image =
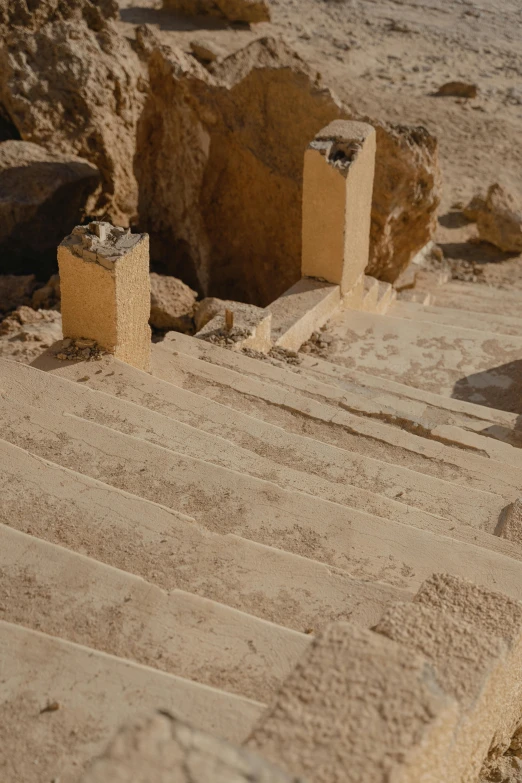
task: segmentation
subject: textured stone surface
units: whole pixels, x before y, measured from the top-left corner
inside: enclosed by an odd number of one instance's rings
[[[319,783],[383,783],[390,780],[440,783],[445,779],[445,750],[452,736],[457,717],[456,702],[443,693],[435,681],[433,671],[422,656],[405,652],[403,648],[379,635],[345,623],[337,623],[320,635],[282,687],[275,701],[253,731],[246,745],[293,774],[300,774]]]
[[[252,753],[196,729],[164,713],[157,713],[137,718],[119,731],[106,750],[92,765],[82,779],[81,783],[169,783],[293,783],[299,783],[297,779],[287,775],[268,762]]]
[[[406,267],[410,261],[434,236],[441,193],[441,176],[438,160],[438,141],[425,128],[381,123],[368,120],[375,126],[377,135],[377,150],[371,226],[370,260],[365,273],[392,283]]]
[[[487,241],[504,251],[522,253],[522,197],[498,184],[493,184],[489,189],[483,204],[479,204],[476,214],[477,227],[479,236],[482,240]]]
[[[64,235],[83,219],[90,197],[99,186],[100,178],[98,170],[86,160],[69,154],[52,154],[36,144],[20,141],[10,140],[0,143],[0,272],[27,272],[36,270],[45,276],[51,273],[56,264],[56,248]]]
[[[110,19],[117,13],[117,5],[111,0],[76,0],[72,3],[49,0],[28,4],[23,0],[15,4],[8,3],[8,13],[4,2],[4,20],[10,21],[0,41],[0,108],[24,140],[39,143],[54,152],[81,155],[99,168],[102,179],[102,193],[95,206],[100,213],[105,213],[116,223],[125,225],[136,209],[137,193],[133,170],[136,122],[143,102],[142,92],[145,88],[143,69],[128,40],[117,32]]]
[[[0,24],[5,25],[25,27],[33,30],[48,21],[76,19],[84,18],[89,24],[102,24],[105,18],[116,18],[118,14],[118,4],[116,0],[0,0]]]
[[[167,272],[179,276],[204,295],[238,299],[265,306],[300,279],[301,255],[301,207],[304,151],[317,132],[335,119],[351,117],[330,91],[319,84],[304,63],[284,42],[261,38],[212,67],[212,75],[184,53],[149,44],[151,89],[139,126],[136,171],[140,186],[140,214],[143,229],[153,234],[152,256]],[[377,132],[377,156],[372,218],[370,260],[371,274],[391,281],[430,238],[440,197],[436,141],[423,129],[393,127],[373,122]],[[169,187],[173,181],[183,184],[178,188]]]
[[[522,662],[522,604],[509,598],[462,579],[446,574],[436,574],[422,585],[414,600],[418,604],[435,609],[457,621],[462,626],[469,624],[474,630],[476,652],[462,655],[461,660],[450,649],[445,660],[441,660],[438,676],[448,681],[456,674],[455,661],[461,670],[459,688],[473,674],[472,690],[468,690],[468,700],[460,702],[465,714],[459,730],[455,755],[455,767],[460,763],[467,771],[467,780],[475,780],[480,770],[481,763],[488,753],[498,755],[510,748],[511,740],[522,719],[522,698],[519,685]],[[492,660],[488,672],[485,666],[481,677],[473,662],[489,648],[492,652],[494,645],[498,645],[499,653],[496,661]],[[469,667],[467,678],[462,667]],[[467,752],[469,764],[465,765]]]
[[[194,312],[196,304],[197,294],[177,278],[150,273],[151,289],[151,313],[150,322],[152,326],[158,329],[172,329],[184,332],[192,332],[194,324]]]

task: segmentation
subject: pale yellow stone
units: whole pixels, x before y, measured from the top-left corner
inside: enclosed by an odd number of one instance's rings
[[[359,280],[367,265],[369,253],[370,219],[375,165],[376,136],[373,128],[369,125],[357,122],[335,121],[318,133],[305,154],[303,196],[303,229],[302,274],[340,285],[342,295],[349,293]]]
[[[122,229],[116,229],[105,223],[91,223],[89,227],[78,227],[59,245],[58,254],[61,288],[61,305],[64,337],[90,339],[122,361],[143,370],[150,371],[151,334],[148,323],[150,314],[149,243],[148,234],[133,235]]]

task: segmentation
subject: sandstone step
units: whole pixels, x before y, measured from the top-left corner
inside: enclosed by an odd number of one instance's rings
[[[434,291],[434,305],[460,310],[465,310],[478,313],[495,315],[501,313],[508,316],[519,317],[520,310],[521,292],[508,290],[480,284],[472,284],[455,281],[450,281]]]
[[[363,580],[379,581],[412,590],[436,569],[472,579],[486,586],[493,586],[517,598],[522,595],[522,562],[437,534],[377,517],[300,493],[283,490],[276,485],[179,454],[72,416],[52,414],[4,397],[0,399],[0,436],[42,457],[153,501],[190,514],[201,524],[214,532],[232,533],[340,568]]]
[[[187,336],[171,332],[163,343],[164,347],[173,348],[181,353],[231,369],[237,372],[296,392],[331,405],[337,405],[343,410],[397,426],[418,435],[443,441],[448,439],[436,428],[446,425],[455,426],[486,436],[488,440],[476,441],[475,449],[486,451],[491,457],[518,464],[519,456],[510,449],[499,449],[490,442],[492,437],[518,446],[522,433],[519,438],[516,431],[517,417],[512,415],[464,402],[454,401],[439,395],[424,394],[438,399],[414,400],[409,396],[414,389],[397,384],[395,388],[383,390],[368,383],[377,380],[371,376],[355,381],[350,377],[342,377],[338,366],[312,360],[302,354],[298,357],[304,366],[297,365],[291,369],[272,365],[270,361],[261,361],[241,353],[227,350],[203,341],[195,341]],[[461,432],[453,431],[451,440],[469,445],[469,438]]]
[[[327,384],[334,384],[343,390],[360,392],[374,401],[393,408],[401,413],[410,407],[411,415],[417,415],[427,422],[439,424],[455,424],[466,429],[470,429],[486,436],[520,446],[522,427],[517,414],[438,394],[394,381],[387,378],[373,375],[332,363],[319,357],[300,354],[300,372],[310,378],[317,379]]]
[[[434,392],[466,399],[493,407],[502,407],[487,395],[495,390],[513,395],[519,390],[520,382],[510,375],[510,367],[518,367],[522,353],[522,338],[489,332],[458,328],[451,326],[358,312],[345,312],[331,319],[328,326],[328,333],[333,339],[329,360],[349,367],[353,367]]]
[[[507,315],[497,312],[488,314],[486,319],[483,313],[448,307],[441,305],[435,305],[425,306],[412,302],[397,301],[388,315],[408,320],[424,321],[466,329],[482,331],[486,328],[490,332],[518,337],[522,337],[522,318]]]
[[[313,448],[315,457],[307,462],[307,472],[314,472],[317,461],[326,465],[315,442],[325,443],[344,449],[344,474],[356,455],[410,468],[414,471],[500,495],[510,504],[519,493],[520,481],[519,469],[503,464],[501,469],[489,459],[487,454],[468,448],[451,448],[439,442],[420,437],[383,423],[366,419],[296,394],[283,393],[275,387],[210,364],[167,349],[154,351],[155,370],[170,379],[172,383],[141,373],[111,359],[101,362],[98,370],[85,375],[85,365],[60,362],[53,357],[46,356],[37,365],[65,377],[82,381],[93,388],[105,390],[230,440],[240,446],[260,453],[292,468],[303,463],[303,452]],[[189,376],[182,366],[188,362],[196,369]],[[400,487],[391,493],[399,502],[404,488]],[[191,388],[197,387],[197,393],[180,388],[184,382]],[[369,512],[381,514],[380,509],[369,506]],[[474,513],[470,524],[478,524]],[[373,479],[369,489],[376,489]],[[363,473],[358,479],[359,483],[365,478]]]
[[[4,718],[0,723],[0,778],[3,783],[36,783],[58,780],[62,783],[75,783],[89,760],[101,753],[108,739],[125,720],[145,710],[162,710],[170,712],[200,728],[236,742],[242,742],[264,709],[262,704],[233,695],[16,625],[0,621],[0,697]]]
[[[172,383],[235,409],[283,428],[290,435],[298,434],[343,448],[346,460],[355,459],[348,454],[358,454],[391,464],[395,467],[400,465],[421,473],[499,495],[510,502],[518,495],[520,484],[520,470],[509,462],[494,462],[488,452],[489,438],[483,438],[478,446],[470,444],[466,431],[456,428],[439,436],[435,432],[432,438],[422,437],[389,424],[355,415],[295,393],[290,393],[252,378],[246,379],[240,374],[165,348],[157,346],[153,356],[154,370],[157,375]],[[304,444],[302,444],[294,459],[299,460]]]
[[[385,605],[392,601],[408,599],[409,593],[388,584],[361,581],[339,569],[232,535],[219,535],[206,530],[193,519],[35,456],[0,439],[0,521],[13,528],[86,555],[99,561],[137,575],[165,590],[183,590],[299,631],[318,630],[326,623],[342,617],[369,628],[378,620]],[[473,540],[492,539],[499,552],[516,557],[519,551],[504,540],[473,531]]]
[[[382,517],[403,521],[405,513],[404,504],[408,505],[409,524],[429,528],[433,521],[419,510],[466,524],[482,525],[493,530],[505,505],[504,498],[482,493],[403,468],[352,454],[329,445],[302,438],[296,446],[300,451],[300,471],[281,464],[275,459],[241,448],[236,444],[135,405],[18,363],[0,360],[1,389],[19,402],[73,414],[152,442],[174,451],[263,479],[275,481],[279,486],[304,492],[345,505],[374,513]],[[400,503],[393,499],[400,492]]]
[[[291,670],[308,645],[310,637],[259,619],[212,601],[178,590],[166,591],[128,573],[0,524],[0,617],[4,620],[189,679],[259,701],[266,701]]]

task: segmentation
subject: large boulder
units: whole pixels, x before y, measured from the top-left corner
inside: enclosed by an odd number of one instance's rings
[[[135,127],[142,105],[146,82],[140,60],[125,37],[118,33],[111,19],[117,14],[117,4],[110,0],[0,0],[0,116],[15,129],[22,139],[40,144],[54,152],[82,156],[97,166],[101,173],[102,189],[96,207],[96,214],[104,214],[117,224],[126,225],[136,210],[137,190],[132,167],[135,144]]]
[[[505,252],[522,253],[522,195],[518,195],[497,183],[490,186],[485,199],[477,205],[476,216],[477,228],[480,239],[489,242]]]
[[[100,175],[97,168],[84,159],[68,154],[52,154],[36,144],[20,141],[11,140],[0,143],[0,273],[17,272],[35,272],[44,277],[51,273],[56,266],[56,248],[60,241],[83,219],[89,199],[99,187]]]
[[[182,278],[204,295],[246,301],[264,307],[300,278],[302,169],[304,151],[317,132],[336,118],[355,118],[311,72],[299,56],[280,41],[260,39],[207,70],[180,51],[158,45],[149,47],[150,90],[139,125],[135,169],[140,187],[139,211],[142,228],[150,232],[152,255],[163,270]],[[376,124],[379,143],[372,218],[371,274],[392,281],[433,234],[439,197],[439,182],[436,141],[424,130]]]
[[[187,15],[215,15],[222,16],[232,22],[254,23],[270,21],[270,9],[267,0],[163,0],[163,8]]]
[[[150,273],[151,289],[151,306],[150,325],[159,330],[174,330],[189,333],[194,331],[194,316],[197,294],[180,280],[173,277]]]
[[[375,126],[377,135],[377,149],[370,238],[370,258],[366,274],[391,283],[395,281],[417,253],[433,239],[437,225],[437,213],[440,202],[441,188],[441,175],[438,160],[438,141],[424,127],[396,126],[367,119]]]

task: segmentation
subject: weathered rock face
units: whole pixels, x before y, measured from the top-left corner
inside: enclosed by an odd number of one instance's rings
[[[83,219],[88,202],[99,186],[100,176],[97,168],[83,159],[69,154],[52,154],[36,144],[13,140],[0,143],[0,273],[37,271],[45,277],[56,267],[56,247],[64,236]]]
[[[0,25],[25,27],[33,30],[40,25],[49,21],[64,20],[83,17],[89,25],[103,26],[103,20],[118,17],[118,5],[117,0],[0,0]]]
[[[151,308],[150,325],[158,329],[180,331],[185,333],[192,332],[194,328],[194,314],[197,294],[180,280],[173,277],[150,273],[151,287]]]
[[[270,9],[266,0],[163,0],[163,7],[187,15],[217,15],[222,16],[232,22],[256,23],[270,20]]]
[[[182,278],[202,294],[266,305],[299,279],[301,259],[301,209],[303,154],[309,142],[321,128],[338,118],[354,119],[332,93],[315,81],[304,62],[282,42],[262,38],[210,68],[211,74],[181,52],[153,46],[149,61],[151,89],[139,125],[135,168],[140,187],[140,218],[143,229],[151,233],[153,259],[170,273]],[[439,199],[435,140],[423,129],[397,128],[376,124],[379,139],[372,222],[371,274],[392,281],[416,253],[431,238]]]
[[[370,238],[370,258],[366,274],[393,283],[412,259],[434,236],[441,191],[441,176],[438,161],[438,142],[428,131],[421,127],[393,126],[368,120],[375,126],[377,134],[377,149]]]
[[[522,253],[522,198],[498,184],[493,184],[489,189],[485,200],[477,209],[476,218],[479,237],[483,240],[489,242],[505,252]]]
[[[106,213],[115,223],[126,225],[136,209],[137,193],[132,167],[136,124],[143,100],[144,83],[141,62],[124,36],[120,36],[107,18],[115,15],[117,8],[115,0],[19,0],[15,3],[0,0],[0,24],[3,28],[0,44],[0,114],[20,135],[22,139],[40,144],[52,152],[81,155],[99,168],[102,179],[102,190],[96,206],[96,213]]]

